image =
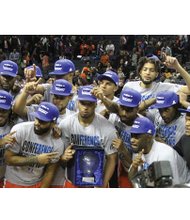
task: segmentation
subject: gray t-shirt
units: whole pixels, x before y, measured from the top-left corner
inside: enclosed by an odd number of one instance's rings
[[[66,142],[66,146],[67,146],[71,143],[78,146],[100,147],[104,148],[106,156],[107,155],[117,152],[117,150],[113,148],[112,144],[112,140],[116,138],[117,138],[116,131],[112,123],[110,122],[102,116],[96,113],[94,118],[92,122],[89,126],[85,127],[80,124],[78,118],[78,113],[76,113],[69,117],[68,117],[64,120],[62,120],[59,126],[62,130],[63,138]]]
[[[34,122],[26,122],[15,125],[11,130],[12,131],[17,131],[14,135],[16,139],[16,143],[8,146],[10,151],[11,151],[19,155],[24,157],[28,157],[38,155],[44,153],[54,152],[58,152],[60,157],[63,153],[64,147],[63,140],[62,142],[61,138],[57,139],[54,139],[51,134],[51,133],[47,135],[36,135],[34,132]],[[45,165],[33,164],[35,165],[17,166],[7,166],[5,176],[8,181],[15,184],[26,186],[33,185],[39,182],[40,182],[43,177],[45,169]],[[56,161],[59,159],[52,161],[52,163],[58,162]]]
[[[140,86],[140,82],[142,81],[135,81],[133,82],[128,82],[124,85],[123,89],[126,88],[131,88],[141,93],[142,97],[142,100],[146,100],[151,98],[155,98],[158,92],[165,91],[170,91],[177,92],[182,86],[183,85],[169,83],[155,82],[153,82],[151,87],[149,88],[143,88]]]
[[[181,116],[175,120],[168,124],[165,123],[157,109],[155,113],[155,109],[149,111],[149,112],[153,111],[154,113],[154,115],[150,118],[153,119],[154,117],[154,120],[153,120],[156,127],[156,132],[157,136],[163,139],[165,143],[169,145],[170,146],[174,147],[178,142],[185,132],[185,115],[183,114],[181,114]],[[149,115],[150,117],[150,114]]]
[[[0,180],[4,177],[6,165],[5,167],[4,153],[5,151],[5,146],[1,146],[0,149]],[[8,123],[2,127],[0,127],[0,139],[1,139],[8,134],[9,134],[12,126],[11,127]]]

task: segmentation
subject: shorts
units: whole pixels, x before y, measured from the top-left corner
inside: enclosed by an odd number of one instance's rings
[[[133,188],[133,186],[131,182],[128,177],[128,174],[123,167],[124,166],[120,163],[122,162],[119,163],[119,167],[118,182],[119,188]]]
[[[41,184],[41,182],[37,183],[34,185],[28,186],[24,186],[15,184],[8,181],[5,181],[5,188],[40,188]]]

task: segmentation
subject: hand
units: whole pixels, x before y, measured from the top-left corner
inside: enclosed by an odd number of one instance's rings
[[[54,160],[59,160],[59,153],[57,152],[52,152],[50,153],[44,153],[37,156],[37,162],[42,165],[45,165],[50,163]]]
[[[4,146],[6,144],[10,144],[11,145],[15,143],[16,142],[16,138],[14,137],[13,136],[14,133],[15,135],[16,131],[14,131],[10,133],[5,136],[1,139],[0,140],[0,146]]]
[[[102,101],[103,101],[104,97],[104,94],[101,88],[99,87],[94,87],[91,92],[92,94]]]
[[[27,105],[36,104],[40,104],[44,97],[42,94],[34,94],[31,98],[27,100]]]
[[[57,139],[61,137],[62,133],[61,129],[56,125],[54,125],[53,130],[52,137],[56,139]]]
[[[109,110],[105,109],[103,110],[98,114],[100,114],[106,118],[108,119],[110,115],[110,114]]]
[[[113,147],[119,151],[123,149],[124,147],[124,146],[123,142],[121,138],[115,138],[112,142]]]
[[[36,66],[37,65],[33,64],[33,68],[27,69],[29,68],[25,68],[24,71],[25,78],[27,83],[30,82],[36,81]]]
[[[38,84],[40,83],[42,79],[40,78],[35,82],[30,82],[25,84],[24,89],[23,89],[25,93],[33,95],[31,94],[34,94],[36,92]]]
[[[69,160],[72,159],[75,152],[76,151],[72,149],[73,145],[74,144],[72,144],[68,146],[64,152],[65,153],[61,156],[61,160],[64,161],[64,162]]]
[[[132,163],[132,167],[137,169],[138,167],[139,166],[143,164],[145,162],[142,160],[142,156],[144,152],[144,149],[142,149],[135,158]]]
[[[172,68],[177,70],[180,65],[177,59],[177,58],[169,56],[167,56],[163,51],[162,55],[164,62],[162,63],[168,67],[168,68]]]

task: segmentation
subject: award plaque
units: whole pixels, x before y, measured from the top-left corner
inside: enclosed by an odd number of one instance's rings
[[[103,184],[103,178],[104,158],[104,149],[103,149],[99,147],[89,147],[83,146],[85,147],[74,146],[73,149],[75,149],[75,153],[73,159],[68,162],[67,167],[67,176],[68,178],[74,185],[79,186],[102,186]]]

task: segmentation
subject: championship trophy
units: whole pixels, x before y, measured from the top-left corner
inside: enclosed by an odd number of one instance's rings
[[[68,178],[74,185],[79,186],[102,186],[103,184],[103,178],[104,158],[104,151],[105,150],[100,147],[85,147],[87,146],[82,147],[77,146],[73,146],[73,149],[75,149],[75,153],[73,159],[70,160],[67,165],[67,174]]]

